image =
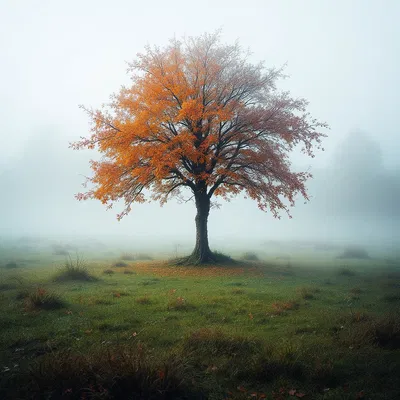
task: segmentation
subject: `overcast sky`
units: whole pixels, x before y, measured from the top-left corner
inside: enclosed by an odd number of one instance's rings
[[[400,167],[399,146],[400,62],[400,0],[281,0],[213,1],[191,2],[187,1],[81,0],[0,0],[0,98],[2,126],[0,132],[0,173],[17,164],[21,165],[33,146],[44,159],[54,146],[68,148],[68,142],[88,134],[88,119],[78,105],[97,107],[109,100],[109,96],[129,80],[126,62],[133,60],[146,44],[165,45],[170,37],[192,36],[221,29],[223,42],[232,43],[238,38],[242,46],[251,50],[254,62],[265,60],[266,66],[280,66],[287,62],[287,73],[291,76],[278,86],[310,101],[309,111],[315,117],[330,124],[329,138],[324,141],[325,152],[318,153],[314,160],[294,159],[300,164],[311,165],[315,168],[326,167],[332,162],[336,150],[349,132],[355,129],[367,132],[380,146],[383,166],[390,169]],[[66,149],[62,168],[66,176],[72,173],[75,179],[91,155],[79,155]],[[263,233],[263,218],[255,205],[245,218],[258,226],[257,231]],[[150,209],[156,219],[165,216],[165,223],[175,220],[157,207]],[[29,175],[32,186],[36,175],[32,163]],[[149,234],[157,226],[155,221],[145,233]],[[185,228],[195,229],[192,218]],[[57,192],[57,182],[47,184]],[[235,221],[238,232],[243,221]],[[111,220],[108,212],[105,222]],[[129,225],[135,225],[131,216]]]

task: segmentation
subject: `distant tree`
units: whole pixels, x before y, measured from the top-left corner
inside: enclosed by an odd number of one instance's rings
[[[306,172],[291,172],[289,154],[298,144],[302,145],[302,151],[313,157],[313,147],[319,148],[323,134],[319,130],[328,126],[312,118],[306,111],[307,101],[301,98],[293,99],[288,92],[278,92],[275,81],[284,76],[282,69],[265,69],[262,63],[254,65],[247,61],[247,54],[237,45],[222,45],[218,34],[206,34],[181,42],[173,39],[164,49],[149,47],[130,64],[128,72],[132,73],[132,86],[123,88],[112,97],[112,102],[101,110],[84,109],[93,123],[91,136],[71,144],[73,149],[96,148],[104,155],[102,161],[90,161],[95,175],[87,180],[94,185],[88,192],[75,195],[80,200],[94,198],[111,207],[116,200],[124,199],[125,207],[118,219],[129,213],[133,202],[144,202],[149,191],[152,199],[165,203],[172,195],[179,196],[182,189],[190,190],[196,206],[196,246],[187,261],[191,263],[215,262],[216,256],[209,249],[207,226],[212,196],[218,196],[227,199],[243,192],[256,201],[261,210],[270,209],[276,218],[280,209],[290,213],[284,199],[293,207],[295,196],[299,193],[307,200],[305,182],[311,175]]]

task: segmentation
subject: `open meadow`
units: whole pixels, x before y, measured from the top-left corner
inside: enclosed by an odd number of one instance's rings
[[[228,399],[400,399],[400,265],[397,255],[389,256],[334,246],[313,244],[291,245],[264,244],[251,251],[238,251],[230,253],[237,261],[229,265],[192,267],[170,265],[156,253],[138,251],[122,252],[100,244],[94,248],[80,249],[47,241],[2,243],[0,266],[0,399]]]

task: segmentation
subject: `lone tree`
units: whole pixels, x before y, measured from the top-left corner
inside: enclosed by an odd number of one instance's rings
[[[292,172],[288,154],[300,143],[303,152],[313,157],[313,148],[320,148],[322,134],[319,130],[328,126],[312,118],[306,111],[307,100],[291,98],[289,93],[276,90],[276,81],[284,76],[282,69],[265,69],[263,64],[253,65],[246,60],[247,54],[237,45],[222,45],[218,34],[205,34],[183,41],[173,40],[163,49],[147,47],[143,54],[138,54],[136,61],[129,64],[132,84],[112,96],[112,102],[100,110],[92,110],[81,106],[89,115],[92,123],[91,136],[71,144],[73,149],[96,148],[104,155],[101,161],[90,161],[94,175],[86,180],[93,184],[89,191],[75,195],[78,200],[94,198],[111,207],[116,200],[124,199],[125,206],[118,219],[129,213],[134,202],[145,202],[147,196],[164,204],[172,196],[180,196],[182,190],[190,190],[196,205],[196,244],[192,254],[186,261],[193,263],[216,262],[216,256],[209,249],[207,226],[212,196],[218,196],[227,199],[243,192],[256,201],[261,210],[270,210],[276,218],[280,210],[289,211],[284,199],[292,206],[298,192],[308,201],[305,183],[311,175],[307,172]]]

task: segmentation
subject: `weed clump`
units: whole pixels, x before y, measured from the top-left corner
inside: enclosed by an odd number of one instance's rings
[[[29,398],[36,398],[117,399],[134,398],[147,399],[161,399],[169,400],[182,398],[197,400],[204,398],[204,392],[194,381],[196,374],[189,362],[177,356],[171,356],[163,360],[155,359],[140,344],[136,347],[120,347],[107,351],[89,351],[85,355],[69,350],[47,354],[41,357],[30,369],[30,373],[18,373],[17,380],[23,381],[24,385],[15,385],[13,393],[8,392],[11,382],[0,387],[0,394],[2,398],[26,398],[27,388],[29,388]]]
[[[123,273],[127,275],[131,275],[136,274],[135,272],[131,270],[125,269]]]
[[[111,305],[113,304],[112,301],[111,301],[107,299],[95,299],[94,302],[95,305]]]
[[[119,262],[115,262],[113,265],[113,267],[126,267],[130,266],[126,263],[122,261],[117,261]]]
[[[111,269],[105,269],[104,271],[103,269],[103,274],[109,275],[113,275],[114,273],[115,272]]]
[[[137,303],[143,305],[147,305],[152,304],[152,303],[151,299],[147,296],[143,296],[143,297],[136,298],[135,301]]]
[[[343,344],[349,345],[352,347],[360,348],[366,346],[376,346],[389,349],[400,349],[400,316],[397,314],[388,314],[379,318],[371,316],[361,312],[352,312],[348,321],[348,323],[342,326],[342,330],[337,332],[341,333],[340,337]]]
[[[235,289],[232,289],[231,293],[235,295],[238,295],[243,294],[246,292],[242,289],[238,288],[233,288]]]
[[[315,293],[318,293],[320,290],[318,288],[308,287],[300,287],[296,290],[300,297],[306,300],[316,299],[315,298]]]
[[[288,311],[297,310],[300,306],[298,302],[294,300],[289,300],[291,301],[280,301],[272,303],[271,308],[271,314],[276,316],[283,315]]]
[[[60,269],[59,273],[55,276],[54,280],[59,282],[68,281],[94,281],[98,279],[90,274],[87,266],[84,261],[77,256],[74,262],[70,256],[64,264]]]
[[[161,279],[155,278],[150,278],[152,279],[147,279],[141,282],[140,281],[140,285],[144,286],[148,286],[157,284],[160,280]]]
[[[124,290],[116,290],[112,292],[112,296],[115,298],[119,298],[127,296],[130,296],[130,293],[128,291]]]
[[[238,287],[245,286],[247,285],[243,282],[233,282],[226,284],[229,286],[234,286]]]
[[[179,297],[175,299],[171,299],[168,303],[167,308],[169,310],[184,311],[188,311],[195,308],[194,306],[189,303],[188,302],[185,298],[181,297]]]
[[[27,309],[34,310],[42,309],[43,310],[54,310],[59,309],[64,307],[64,303],[56,293],[50,292],[43,288],[40,287],[35,290],[26,294],[25,301],[25,305]]]

